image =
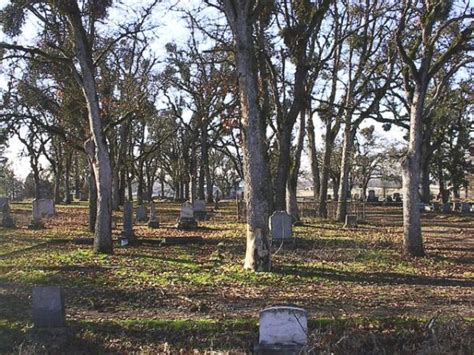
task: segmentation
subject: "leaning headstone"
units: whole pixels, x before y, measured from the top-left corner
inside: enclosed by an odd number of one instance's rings
[[[186,201],[187,202],[184,202],[181,208],[180,215],[176,227],[177,229],[190,230],[196,229],[198,225],[194,217],[194,212],[193,205],[190,203]]]
[[[285,211],[276,211],[270,216],[269,223],[270,230],[271,236],[273,241],[278,240],[293,240],[293,233],[292,228],[293,224],[293,220],[292,216]]]
[[[121,245],[124,246],[132,243],[136,241],[136,238],[133,231],[133,207],[131,201],[126,201],[123,208],[124,209],[123,214],[123,228],[120,240]]]
[[[471,209],[471,207],[469,203],[462,202],[460,207],[461,213],[469,213]]]
[[[302,308],[291,306],[275,306],[264,309],[260,312],[259,325],[259,343],[255,347],[255,353],[260,354],[299,354],[303,349],[307,342],[307,335],[308,331],[307,320],[307,312]]]
[[[207,220],[208,218],[205,201],[201,200],[195,200],[193,204],[193,208],[194,216],[197,220]]]
[[[15,226],[15,222],[11,216],[10,211],[10,207],[8,203],[7,203],[5,204],[4,204],[1,210],[2,214],[2,227],[7,228],[14,228]]]
[[[353,228],[357,227],[357,215],[347,214],[345,218],[345,223],[343,227],[344,228]]]
[[[147,222],[148,220],[148,212],[147,208],[143,205],[140,205],[137,210],[136,213],[136,218],[137,222]]]
[[[450,203],[444,203],[442,206],[442,212],[445,213],[450,213],[452,211],[452,207]]]
[[[40,229],[44,228],[44,225],[42,221],[42,216],[41,211],[39,205],[39,200],[34,199],[32,205],[32,219],[29,225],[28,226],[29,229]]]
[[[155,203],[152,201],[150,205],[150,218],[148,222],[148,227],[151,228],[159,228],[159,222],[157,214],[156,209]]]
[[[33,290],[32,305],[33,303],[33,323],[35,327],[44,328],[42,327],[53,328],[63,327],[66,325],[65,320],[65,313],[64,300],[62,290],[58,287],[35,287]]]

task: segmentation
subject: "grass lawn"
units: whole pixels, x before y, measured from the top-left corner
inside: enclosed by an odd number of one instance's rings
[[[367,223],[354,230],[343,230],[341,224],[315,219],[306,220],[304,226],[296,227],[294,233],[298,240],[296,248],[282,248],[273,257],[273,273],[250,273],[242,269],[245,246],[244,224],[236,222],[234,203],[225,201],[210,221],[201,223],[198,230],[190,232],[176,231],[173,226],[179,210],[179,204],[160,202],[158,208],[162,228],[150,231],[145,225],[135,225],[135,234],[142,240],[174,236],[201,236],[205,240],[202,244],[162,245],[143,244],[135,247],[121,247],[116,244],[114,256],[94,255],[91,246],[74,243],[75,238],[91,237],[87,227],[87,205],[83,203],[58,207],[58,217],[47,221],[45,230],[31,231],[26,228],[30,218],[31,204],[12,204],[12,212],[19,228],[13,230],[0,229],[0,353],[10,353],[31,347],[31,288],[40,285],[60,285],[65,291],[67,320],[74,334],[72,340],[60,347],[50,344],[40,351],[35,347],[33,352],[69,353],[86,352],[139,353],[211,351],[249,352],[258,337],[258,311],[271,304],[295,304],[309,311],[309,349],[319,353],[462,353],[474,353],[474,216],[426,214],[422,219],[427,258],[409,259],[401,256],[401,212],[395,208],[374,209]],[[120,235],[121,217],[119,212],[114,217],[114,236]]]

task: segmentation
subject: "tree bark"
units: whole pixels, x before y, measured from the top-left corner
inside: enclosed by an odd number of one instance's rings
[[[70,179],[72,163],[72,152],[68,152],[66,155],[65,170],[64,180],[65,184],[65,198],[64,202],[67,204],[71,204],[72,202],[72,196],[70,192],[71,188],[70,183]]]
[[[313,194],[315,200],[319,200],[319,197],[321,185],[319,164],[317,156],[316,143],[314,128],[314,124],[311,116],[308,119],[307,130],[309,151],[310,151],[311,168],[313,187]]]
[[[336,216],[336,220],[344,223],[347,212],[347,202],[349,187],[349,183],[350,161],[352,153],[353,141],[354,141],[355,133],[352,128],[351,122],[352,120],[350,114],[348,119],[346,117],[346,125],[344,131],[344,135],[342,151],[341,164],[341,169],[339,183],[338,200]]]
[[[87,103],[88,115],[89,122],[92,139],[86,142],[86,150],[92,163],[97,189],[97,218],[95,226],[94,251],[100,253],[113,253],[112,240],[112,203],[111,184],[112,180],[110,159],[106,139],[103,130],[96,84],[94,65],[92,57],[92,50],[82,23],[80,11],[76,1],[69,1],[59,5],[66,15],[72,31],[76,52],[76,56],[81,69],[82,77],[78,82],[81,86]]]
[[[332,148],[333,141],[331,135],[331,126],[329,123],[326,125],[325,146],[325,150],[323,159],[323,163],[320,189],[319,198],[319,217],[327,218],[327,198],[329,178],[330,167],[331,157],[333,146]]]
[[[252,19],[255,15],[251,16],[252,9],[251,1],[241,1],[237,7],[232,0],[224,0],[225,13],[233,33],[236,46],[236,65],[238,76],[242,134],[243,138],[244,172],[245,191],[247,208],[247,242],[244,268],[256,271],[271,271],[271,251],[268,236],[268,228],[269,206],[268,199],[271,193],[268,189],[270,185],[266,171],[267,167],[267,162],[265,158],[265,135],[264,126],[261,121],[258,93],[258,81],[256,58],[254,50],[253,29]]]
[[[405,253],[411,256],[425,256],[421,232],[420,213],[418,204],[419,200],[420,161],[421,143],[421,132],[424,101],[426,90],[421,91],[415,90],[410,108],[410,134],[407,154],[402,163],[403,191],[403,211],[404,233],[404,239],[403,248]]]
[[[97,216],[97,193],[96,180],[94,174],[94,170],[92,164],[90,164],[89,189],[89,229],[91,232],[95,232]]]

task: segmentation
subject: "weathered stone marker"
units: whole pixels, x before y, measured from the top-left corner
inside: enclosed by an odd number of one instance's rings
[[[357,215],[349,214],[347,214],[345,218],[345,223],[343,227],[344,228],[353,228],[357,227]]]
[[[462,202],[460,207],[461,213],[469,213],[471,209],[471,205],[468,203]]]
[[[293,217],[285,211],[275,211],[270,217],[269,221],[269,225],[271,236],[273,241],[278,240],[293,240],[293,233],[292,229],[293,223]]]
[[[195,200],[193,204],[194,217],[198,220],[207,220],[208,218],[205,201],[201,200]]]
[[[148,212],[147,208],[143,205],[140,205],[137,210],[136,213],[136,218],[137,222],[147,222],[148,220]]]
[[[159,228],[159,222],[156,210],[156,206],[154,202],[152,201],[150,205],[150,218],[148,222],[148,227],[151,228]]]
[[[177,229],[190,230],[196,229],[198,226],[196,221],[194,217],[194,210],[192,204],[187,201],[185,202],[184,202],[181,208],[180,215],[176,227]]]
[[[53,199],[40,198],[42,199],[37,199],[33,200],[33,203],[37,202],[36,203],[36,204],[38,211],[41,215],[41,217],[48,217],[50,218],[56,216],[56,211],[54,201]]]
[[[123,219],[123,228],[120,240],[121,241],[121,245],[125,245],[130,244],[136,241],[136,238],[133,231],[133,207],[131,202],[127,200],[124,204]]]
[[[32,305],[33,303],[33,322],[35,327],[44,328],[42,327],[53,328],[63,327],[66,325],[65,320],[65,313],[64,300],[62,290],[58,287],[35,287],[33,290]]]
[[[44,225],[41,219],[42,219],[42,215],[39,206],[39,201],[35,199],[32,204],[32,219],[29,225],[28,226],[29,229],[40,229],[44,228]]]
[[[369,190],[368,192],[368,196],[366,201],[369,202],[378,202],[379,199],[378,198],[375,194],[375,190]]]
[[[266,354],[270,353],[277,354],[299,354],[307,342],[307,335],[308,331],[307,322],[307,312],[302,308],[291,306],[272,306],[261,311],[259,322],[259,342],[254,349],[257,354]]]
[[[452,211],[452,207],[450,203],[444,203],[442,206],[442,212],[445,213],[450,213]]]
[[[10,208],[8,201],[7,199],[7,202],[2,205],[4,206],[1,206],[2,220],[2,227],[7,228],[15,228],[15,222],[13,218],[11,217]]]

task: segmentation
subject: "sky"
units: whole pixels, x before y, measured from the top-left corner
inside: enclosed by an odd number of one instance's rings
[[[158,8],[153,12],[153,22],[159,25],[153,32],[154,38],[151,48],[159,57],[163,57],[165,52],[164,48],[166,43],[170,42],[185,43],[187,33],[185,21],[181,18],[181,14],[175,11],[165,9],[165,6],[160,4]],[[28,158],[22,154],[23,146],[16,136],[9,140],[9,146],[6,152],[7,157],[11,163],[16,174],[20,179],[24,179],[31,171]],[[116,24],[122,23],[127,12],[136,7],[130,6],[138,2],[131,0],[123,0],[119,4],[110,14],[111,21]],[[368,120],[363,126],[375,125],[379,134],[384,138],[390,141],[402,142],[402,138],[405,133],[402,129],[394,126],[390,132],[383,131],[380,124]],[[23,29],[23,35],[16,40],[23,45],[33,44],[35,41],[35,23],[31,21],[27,21]],[[315,120],[317,136],[320,136],[321,128],[321,124],[319,120]],[[189,0],[183,3],[190,7],[200,2],[195,0]],[[306,155],[303,159],[303,168],[309,168],[308,158]],[[2,8],[10,1],[6,0],[0,0],[0,8]],[[1,62],[0,64],[0,88],[5,84],[5,80],[1,80]],[[41,163],[45,168],[48,164],[44,158]],[[0,40],[7,40],[4,35],[0,32]]]

